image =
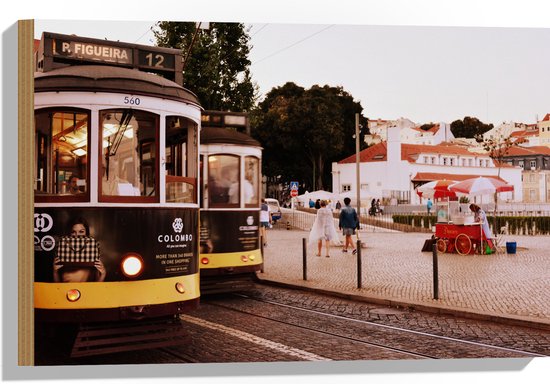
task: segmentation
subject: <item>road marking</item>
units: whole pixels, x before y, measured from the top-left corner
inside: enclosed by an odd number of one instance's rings
[[[180,315],[180,318],[185,321],[214,330],[222,332],[241,339],[245,341],[251,342],[298,358],[309,361],[331,361],[331,359],[327,358],[302,350],[294,348],[244,332],[218,324],[214,323],[198,318],[187,315]]]

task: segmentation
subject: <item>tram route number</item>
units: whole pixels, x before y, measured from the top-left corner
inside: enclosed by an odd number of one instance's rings
[[[126,105],[140,105],[141,101],[140,98],[131,96],[125,96],[123,102]]]

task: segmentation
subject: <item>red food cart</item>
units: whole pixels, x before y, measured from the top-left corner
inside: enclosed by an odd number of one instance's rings
[[[435,235],[437,239],[436,245],[439,252],[456,252],[463,255],[478,253],[484,253],[484,245],[488,243],[481,228],[481,223],[474,223],[457,224],[451,223],[437,223],[436,228]]]

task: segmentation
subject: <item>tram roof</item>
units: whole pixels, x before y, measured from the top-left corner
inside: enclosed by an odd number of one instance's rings
[[[35,92],[62,91],[131,93],[137,95],[157,97],[190,103],[201,106],[195,94],[172,81],[156,75],[132,69],[101,65],[79,65],[59,68],[46,72],[35,72]]]
[[[255,146],[260,147],[261,145],[259,142],[248,135],[244,133],[239,132],[232,129],[223,128],[207,127],[202,127],[201,129],[200,138],[201,144],[231,144],[247,146]]]

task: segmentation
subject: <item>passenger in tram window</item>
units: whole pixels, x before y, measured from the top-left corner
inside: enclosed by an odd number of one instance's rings
[[[78,176],[74,175],[71,175],[68,182],[69,192],[72,194],[78,194],[82,193],[78,184],[79,179]]]
[[[80,266],[71,266],[69,262],[67,265],[63,264],[60,257],[56,256],[54,259],[53,272],[53,278],[54,282],[101,282],[105,280],[106,276],[106,268],[99,258],[94,262],[93,266],[88,267]],[[83,218],[78,218],[72,223],[70,236],[90,236],[90,230],[87,221]]]
[[[252,177],[249,173],[246,176],[243,184],[244,200],[246,204],[250,204],[254,202],[254,201],[258,202],[255,199],[254,187],[251,181]]]

